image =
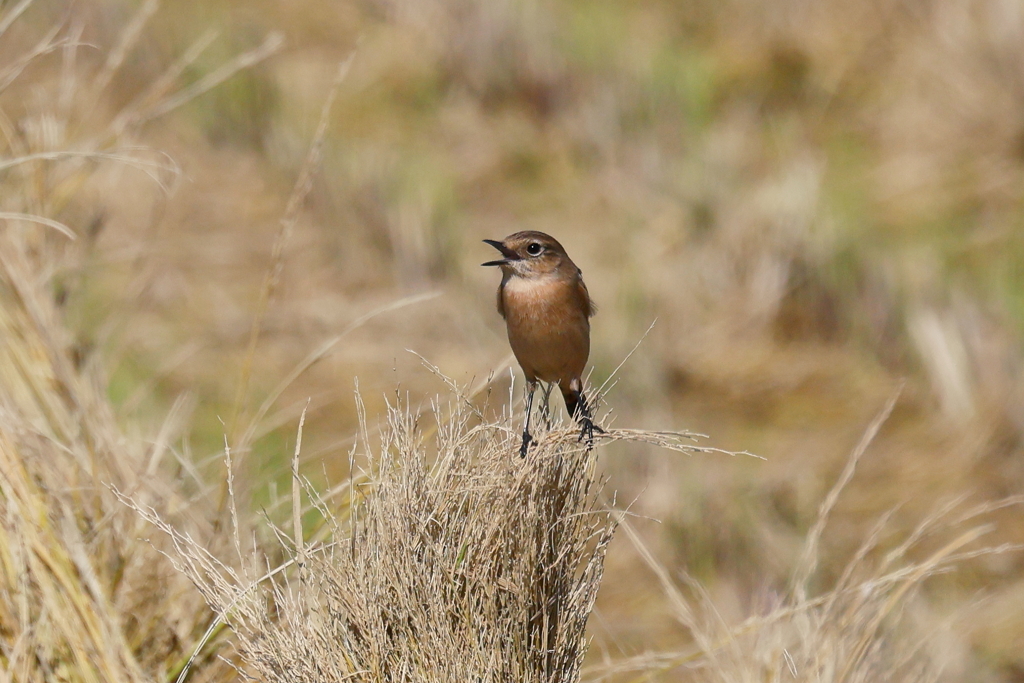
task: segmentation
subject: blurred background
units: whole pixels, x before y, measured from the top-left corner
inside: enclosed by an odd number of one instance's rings
[[[9,64],[58,28],[83,46],[47,51],[5,86],[1,130],[10,155],[85,149],[152,159],[153,167],[92,158],[65,174],[21,172],[2,209],[52,216],[82,235],[52,279],[81,363],[102,367],[123,428],[153,435],[175,415],[173,447],[207,465],[258,416],[238,483],[256,512],[286,487],[298,413],[310,402],[303,449],[308,474],[328,484],[347,475],[358,388],[373,425],[391,400],[424,407],[448,388],[412,351],[464,386],[493,382],[477,396],[499,414],[507,404],[512,362],[493,297],[499,274],[479,266],[493,251],[479,241],[530,228],[555,235],[582,269],[599,312],[593,321],[592,383],[601,385],[657,320],[603,399],[615,427],[690,430],[709,435],[706,445],[763,456],[682,455],[618,444],[597,451],[612,490],[640,516],[632,522],[662,564],[697,578],[728,623],[755,613],[785,588],[819,505],[872,417],[905,381],[895,412],[865,457],[823,539],[819,584],[832,582],[882,515],[898,506],[883,535],[882,550],[948,500],[979,503],[1023,493],[1024,386],[1021,375],[1024,288],[1024,6],[1016,0],[688,0],[487,0],[179,0],[0,3],[0,17],[16,17],[0,38],[0,57]],[[956,626],[931,645],[951,680],[1024,681],[1024,564],[1017,553],[966,562],[960,572],[935,579],[913,604],[922,624]],[[671,619],[659,583],[625,538],[613,543],[592,629],[594,661],[680,647],[688,633]],[[354,54],[332,111],[321,164],[292,230],[280,225],[338,66]],[[224,64],[263,45],[265,57],[202,95],[145,116],[118,117],[163,93],[215,78]],[[1022,511],[1011,506],[995,514],[992,544],[1024,542]],[[334,339],[327,353],[276,392],[307,357]],[[140,38],[115,60],[118,47],[132,29]]]

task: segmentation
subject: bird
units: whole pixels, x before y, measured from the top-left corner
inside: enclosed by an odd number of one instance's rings
[[[499,240],[482,240],[500,252],[502,258],[481,264],[501,268],[502,278],[497,291],[497,310],[506,323],[509,343],[527,381],[526,415],[520,454],[524,459],[533,440],[529,427],[534,394],[540,381],[557,384],[564,399],[568,413],[581,427],[579,440],[586,438],[587,448],[592,448],[594,432],[605,433],[593,421],[593,416],[583,389],[582,377],[590,352],[590,318],[597,312],[579,269],[556,239],[540,231],[520,231]]]

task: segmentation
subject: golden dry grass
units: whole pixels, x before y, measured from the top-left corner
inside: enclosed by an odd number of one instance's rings
[[[313,498],[318,512],[326,517],[328,532],[321,542],[297,544],[279,531],[292,559],[272,571],[263,572],[267,562],[252,562],[250,571],[239,574],[215,560],[205,548],[133,501],[134,505],[175,540],[175,565],[193,581],[232,630],[241,659],[261,680],[280,681],[448,681],[481,680],[576,681],[586,648],[585,627],[601,581],[604,557],[618,516],[601,502],[594,458],[576,445],[574,430],[560,430],[543,439],[536,456],[525,462],[512,458],[506,430],[495,424],[473,425],[477,417],[465,406],[438,418],[437,441],[428,449],[410,411],[395,407],[377,445],[368,433],[361,434],[359,452],[366,451],[367,465],[348,494],[355,500],[337,513],[329,503]],[[302,507],[301,496],[292,505]]]
[[[43,254],[56,239],[42,232],[50,228],[9,219],[0,242],[0,370],[2,374],[0,451],[0,673],[6,681],[145,681],[170,676],[184,665],[184,646],[195,638],[209,618],[187,579],[168,567],[163,555],[171,546],[157,539],[147,543],[148,526],[113,498],[108,488],[114,486],[153,506],[189,532],[210,539],[220,516],[207,490],[184,475],[193,469],[192,463],[174,461],[165,439],[149,443],[122,435],[95,368],[77,366],[73,347],[48,283],[37,274],[57,264]]]

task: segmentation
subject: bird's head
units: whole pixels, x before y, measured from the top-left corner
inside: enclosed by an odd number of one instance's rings
[[[536,231],[522,231],[510,235],[501,241],[483,240],[498,250],[503,258],[481,264],[485,266],[500,266],[505,273],[527,278],[541,277],[557,273],[562,270],[574,274],[577,270],[560,243],[552,237],[544,233]]]

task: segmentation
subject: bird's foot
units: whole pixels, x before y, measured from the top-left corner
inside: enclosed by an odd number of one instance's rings
[[[520,456],[525,459],[527,455],[529,447],[534,441],[533,437],[529,432],[524,430],[522,437],[522,441],[520,451]]]
[[[579,420],[581,427],[580,434],[578,438],[578,442],[585,440],[587,451],[592,449],[594,440],[593,436],[595,432],[602,434],[607,433],[601,427],[595,424],[589,416],[583,415]]]

